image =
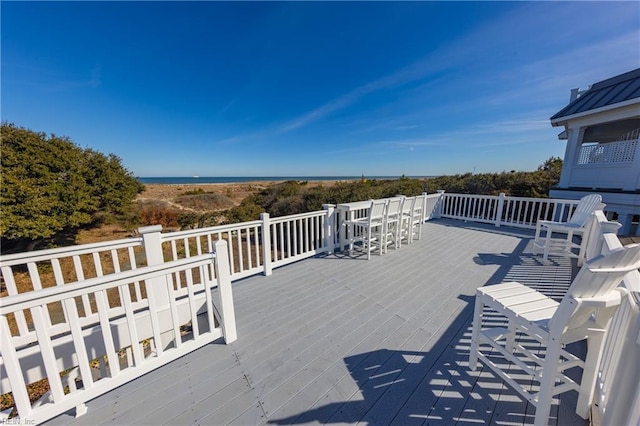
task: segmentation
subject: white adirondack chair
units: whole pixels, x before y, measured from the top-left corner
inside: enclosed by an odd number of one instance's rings
[[[547,422],[553,397],[570,390],[579,391],[576,413],[586,420],[593,398],[597,371],[603,348],[604,336],[611,318],[628,291],[618,285],[629,271],[640,268],[640,244],[633,244],[613,251],[605,256],[597,256],[583,266],[560,303],[520,283],[510,282],[478,288],[476,297],[469,365],[471,370],[476,370],[478,358],[537,408],[534,423],[541,426]],[[587,339],[588,350],[585,361],[564,349],[564,344]],[[565,370],[577,366],[583,369],[582,380],[578,383],[567,376]],[[496,350],[512,365],[505,371],[491,359],[496,355]],[[543,358],[531,350],[531,341],[540,343],[547,349]],[[532,379],[539,383],[539,391],[535,393],[529,390]],[[489,356],[481,352],[489,349],[480,345],[489,344],[494,351]],[[505,326],[487,327],[496,324],[496,319]],[[526,383],[522,383],[522,371],[527,378]],[[514,368],[518,368],[518,374],[513,373]]]
[[[367,253],[367,259],[370,260],[372,250],[377,248],[380,254],[383,254],[385,240],[384,236],[385,228],[384,221],[386,213],[387,200],[372,200],[367,217],[347,221],[346,224],[350,229],[351,241],[351,248],[356,240],[361,241]]]
[[[590,194],[580,199],[580,201],[572,215],[567,222],[561,222],[541,220],[537,222],[534,243],[534,253],[538,253],[539,249],[543,251],[543,258],[545,262],[549,255],[557,255],[580,258],[580,265],[584,259],[584,245],[573,243],[573,235],[583,235],[589,218],[592,214],[601,204],[602,198],[599,194]],[[563,238],[552,238],[552,233],[563,234]],[[573,250],[578,250],[577,254]]]

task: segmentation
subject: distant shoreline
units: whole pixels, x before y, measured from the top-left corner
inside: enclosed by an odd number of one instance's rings
[[[136,177],[142,184],[186,185],[221,184],[247,183],[258,182],[279,182],[292,180],[297,181],[350,181],[362,179],[362,176],[284,176],[262,177],[258,176],[250,177],[201,177]],[[401,178],[398,176],[364,176],[365,179],[395,180]],[[432,178],[435,176],[407,176],[411,178],[421,179]]]

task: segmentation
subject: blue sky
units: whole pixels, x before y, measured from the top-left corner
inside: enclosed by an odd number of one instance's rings
[[[556,138],[561,129],[551,127],[548,118],[567,104],[571,87],[585,88],[595,82],[640,67],[640,2],[112,2],[1,2],[1,118],[36,131],[70,137],[76,144],[119,156],[136,176],[274,176],[361,175],[410,176],[534,169],[551,156],[563,156],[565,143]]]

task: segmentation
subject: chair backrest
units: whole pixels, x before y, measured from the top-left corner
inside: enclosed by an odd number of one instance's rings
[[[387,209],[387,217],[398,217],[400,213],[402,210],[403,205],[404,197],[393,197],[395,198],[391,198],[388,200]]]
[[[586,299],[606,295],[615,290],[627,274],[629,272],[640,268],[640,244],[632,244],[627,246],[618,248],[605,255],[598,256],[585,263],[570,286],[566,295],[561,302],[549,324],[549,330],[556,326],[571,327],[582,324],[593,313],[594,309],[576,309],[575,298]]]
[[[584,226],[591,215],[598,207],[601,203],[602,199],[601,195],[597,194],[591,194],[581,198],[576,208],[568,222],[574,224],[581,226]]]
[[[423,213],[425,202],[426,197],[424,194],[415,197],[415,202],[413,208],[413,212],[414,216],[420,215],[420,217]]]
[[[416,198],[415,196],[413,197],[407,198],[404,200],[403,207],[403,213],[407,215],[411,215],[412,214]]]
[[[382,221],[386,213],[387,200],[381,199],[383,200],[372,200],[371,205],[369,212],[369,222]]]

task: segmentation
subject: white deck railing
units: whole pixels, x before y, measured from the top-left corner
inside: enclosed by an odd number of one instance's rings
[[[547,199],[505,196],[503,193],[498,196],[492,196],[461,194],[450,194],[444,193],[440,202],[439,217],[495,224],[497,226],[505,225],[531,229],[535,229],[537,221],[544,220],[564,221],[568,220],[579,201],[575,200]]]
[[[236,339],[235,320],[225,241],[220,241],[214,246],[215,253],[130,270],[5,297],[0,307],[1,393],[12,392],[19,418],[36,424],[76,407],[77,414],[83,414],[85,402],[117,387],[221,337],[228,343]],[[46,377],[50,390],[40,401],[32,405],[27,385]],[[26,320],[28,332],[20,334],[15,319],[19,316]],[[57,311],[65,320],[52,328],[50,313]],[[147,297],[140,299],[136,293],[136,286],[142,286]],[[83,302],[88,298],[92,309],[87,311]],[[81,378],[81,387],[76,384],[76,378]],[[214,289],[218,300],[214,303]]]
[[[334,206],[328,205],[321,211],[274,218],[264,213],[257,221],[185,231],[163,233],[160,226],[140,228],[141,237],[108,242],[4,256],[0,257],[0,268],[9,296],[2,299],[1,318],[2,324],[1,393],[13,388],[20,417],[32,419],[60,412],[58,406],[67,409],[77,405],[91,397],[138,376],[139,367],[156,368],[168,359],[154,355],[154,360],[142,362],[131,343],[145,339],[155,345],[154,354],[161,354],[167,345],[194,347],[201,342],[182,345],[163,336],[176,336],[180,327],[194,321],[193,312],[213,314],[217,305],[207,305],[214,281],[202,282],[195,278],[224,279],[227,275],[229,282],[255,274],[271,274],[273,268],[333,250],[337,247],[341,228]],[[567,220],[579,201],[520,197],[450,194],[442,193],[426,195],[424,211],[426,221],[442,217],[533,229],[538,220]],[[640,321],[638,303],[629,301],[613,319],[616,332],[611,334],[598,386],[601,415],[613,416],[611,407],[625,397],[614,396],[623,390],[611,384],[620,380],[619,373],[637,361]],[[86,330],[95,330],[99,339],[84,344],[93,345],[93,362],[100,361],[103,379],[70,393],[71,397],[60,394],[58,379],[52,380],[52,403],[46,403],[47,408],[32,407],[21,389],[35,377],[51,377],[52,372],[70,368],[72,372],[63,377],[71,389],[74,375],[87,376],[87,359],[65,353],[64,360],[55,358],[53,350],[77,351]],[[620,244],[603,215],[590,234],[592,250],[604,250]],[[640,292],[640,278],[630,273],[625,285]],[[124,347],[127,368],[119,368],[115,358]],[[210,255],[224,241],[224,252],[218,251],[213,264]],[[207,329],[219,331],[208,334],[209,339],[221,332],[217,325]],[[235,328],[229,325],[227,338],[235,335]],[[132,311],[138,319],[144,311],[147,319],[132,320]],[[116,323],[116,333],[105,325]],[[167,291],[155,292],[150,289],[167,287]],[[218,311],[218,321],[225,321],[225,316]],[[42,359],[33,355],[43,349]],[[222,278],[215,267],[222,267]],[[196,268],[201,272],[187,272]]]

